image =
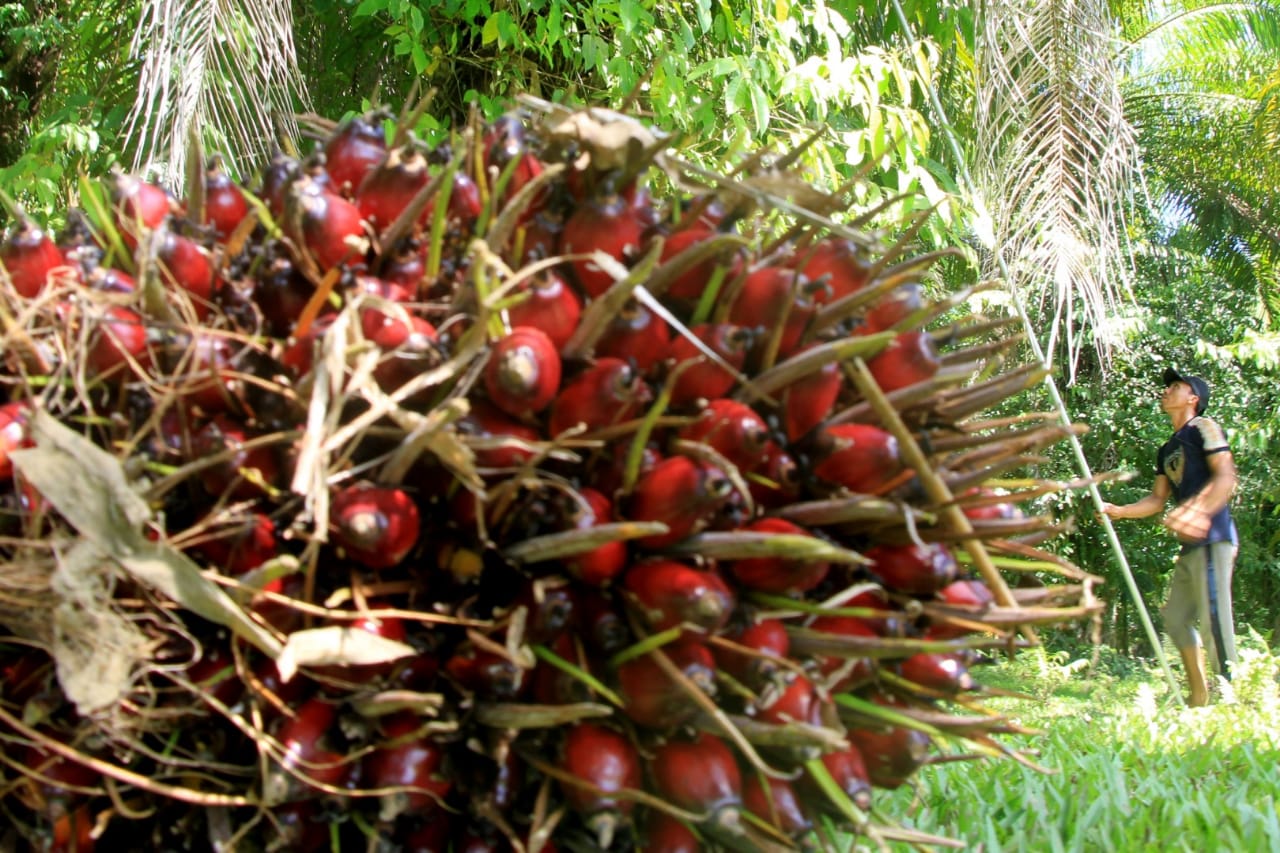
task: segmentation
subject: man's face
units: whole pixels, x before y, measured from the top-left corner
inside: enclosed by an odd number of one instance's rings
[[[1181,410],[1189,404],[1193,405],[1199,399],[1193,392],[1189,383],[1177,381],[1172,383],[1165,388],[1161,398],[1161,409],[1167,413]]]

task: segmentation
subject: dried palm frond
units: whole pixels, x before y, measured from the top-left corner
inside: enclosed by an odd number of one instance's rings
[[[238,175],[267,158],[278,145],[278,136],[296,137],[295,110],[307,107],[308,96],[296,62],[291,4],[282,0],[149,0],[143,4],[130,52],[141,64],[137,98],[128,119],[127,134],[135,154],[133,168],[137,172],[153,171],[169,187],[181,186],[185,172],[189,133],[194,129],[202,132],[206,149],[220,151],[227,167]]]

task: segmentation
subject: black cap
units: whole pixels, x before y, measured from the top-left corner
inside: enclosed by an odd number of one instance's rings
[[[1198,398],[1196,409],[1196,415],[1202,415],[1206,409],[1210,398],[1210,390],[1208,385],[1201,377],[1181,374],[1171,367],[1164,370],[1163,377],[1164,383],[1166,387],[1176,382],[1183,382],[1190,386],[1191,390]]]

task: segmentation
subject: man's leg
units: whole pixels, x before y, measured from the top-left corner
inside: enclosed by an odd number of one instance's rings
[[[1200,647],[1196,645],[1179,649],[1184,668],[1187,675],[1189,690],[1188,705],[1194,707],[1207,705],[1209,697],[1202,656]]]

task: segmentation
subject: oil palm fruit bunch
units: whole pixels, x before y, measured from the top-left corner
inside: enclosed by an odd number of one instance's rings
[[[876,790],[903,786],[931,762],[977,752],[1021,754],[998,738],[1027,734],[987,706],[972,669],[992,652],[1036,642],[1036,627],[1095,614],[1094,578],[1040,547],[1062,528],[1027,502],[1062,485],[1009,477],[1066,434],[1042,415],[984,415],[1043,376],[1018,365],[1010,321],[964,314],[966,293],[926,299],[923,284],[939,254],[914,249],[919,218],[887,226],[790,174],[793,156],[755,157],[727,176],[681,161],[666,139],[625,115],[524,101],[492,125],[475,121],[432,148],[382,112],[316,128],[316,149],[300,161],[281,154],[240,186],[214,160],[178,194],[129,175],[82,187],[82,204],[56,237],[18,214],[0,249],[6,334],[0,452],[5,531],[0,579],[0,726],[6,843],[42,849],[713,850],[814,850],[855,834],[877,841],[931,842],[878,812]]]

